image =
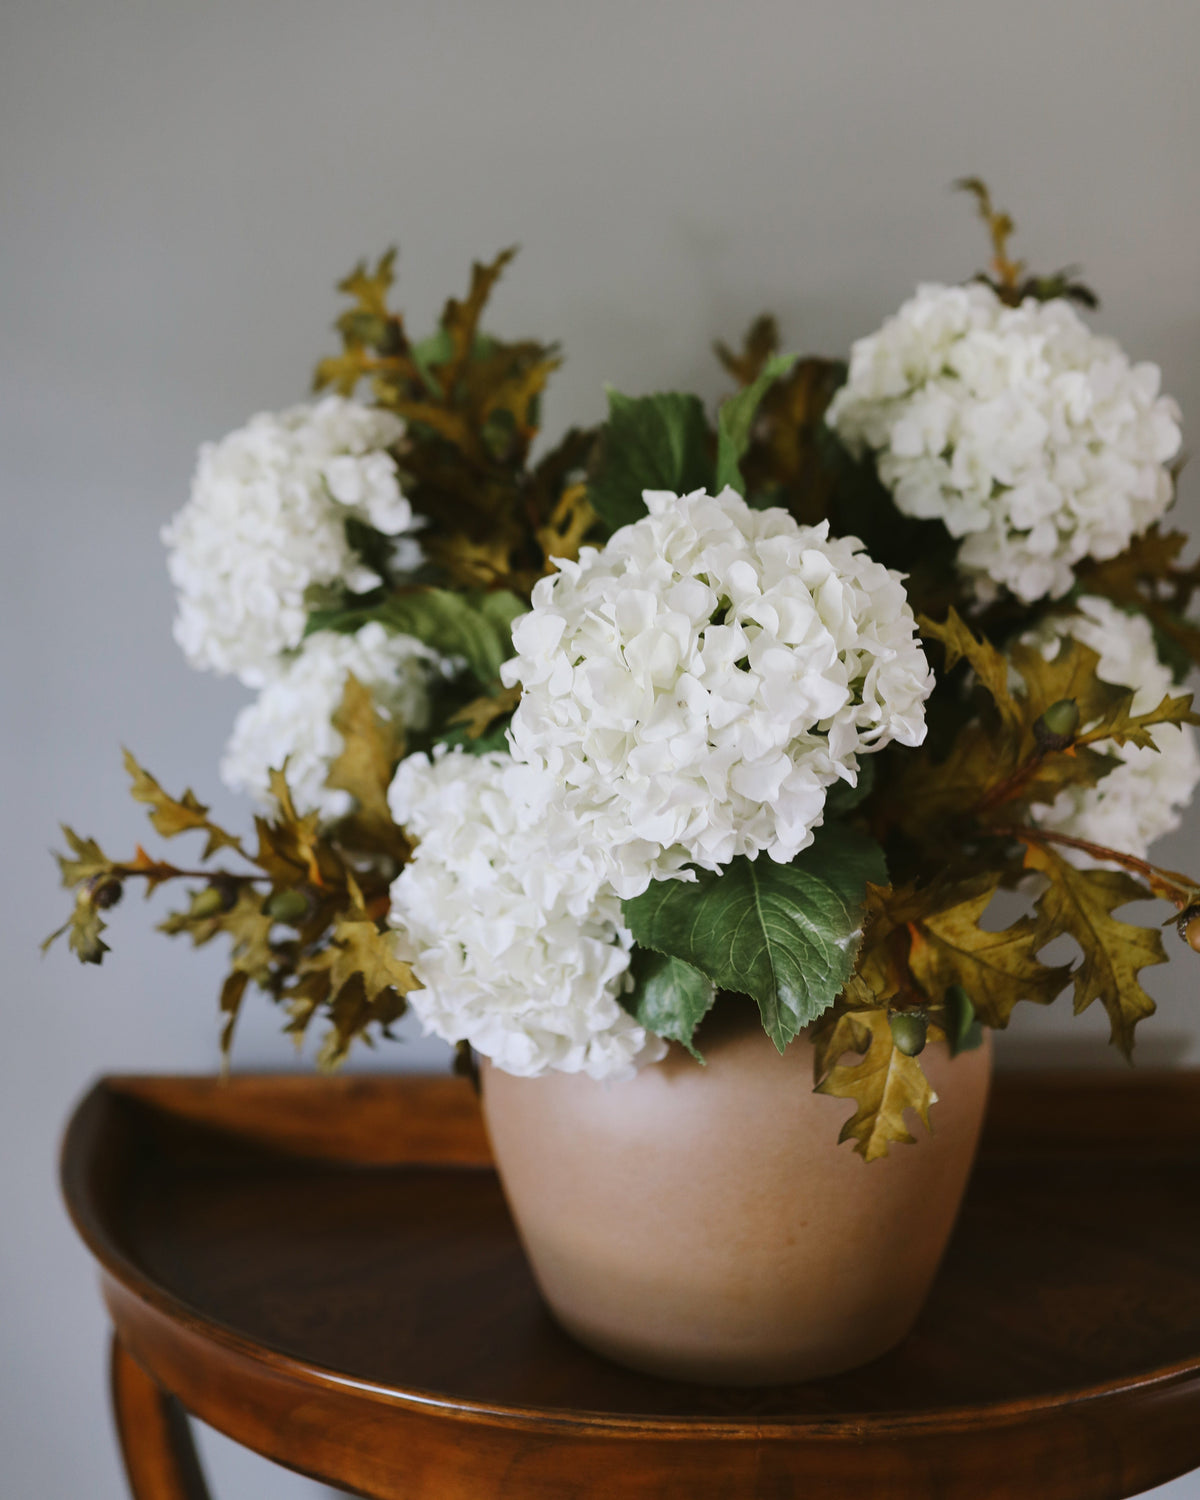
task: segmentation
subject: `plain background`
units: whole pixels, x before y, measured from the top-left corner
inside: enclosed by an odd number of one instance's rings
[[[172,602],[157,531],[184,499],[197,443],[304,395],[313,359],[332,348],[333,284],[359,256],[401,243],[401,301],[415,330],[427,329],[443,297],[464,287],[469,261],[517,240],[525,247],[494,302],[494,325],[506,333],[562,338],[569,359],[546,404],[548,430],[600,417],[605,380],[634,393],[676,385],[721,392],[709,339],[736,336],[762,307],[778,311],[791,347],[841,353],[925,279],[961,279],[984,262],[985,244],[967,203],[946,190],[960,174],[982,173],[1020,221],[1019,249],[1045,271],[1079,260],[1105,300],[1098,324],[1161,368],[1194,425],[1200,412],[1200,8],[1191,0],[1010,0],[1005,6],[951,0],[536,3],[213,0],[201,5],[6,0],[0,20],[0,492],[3,496],[3,916],[6,974],[0,1054],[0,1492],[33,1500],[123,1495],[103,1394],[105,1331],[91,1266],[57,1202],[54,1153],[67,1109],[102,1070],[208,1070],[215,1064],[217,955],[191,955],[155,935],[135,902],[114,915],[114,952],[101,970],[81,971],[63,950],[40,962],[35,943],[66,913],[46,851],[61,817],[121,851],[143,830],[121,775],[118,744],[127,742],[170,787],[192,784],[234,818],[243,814],[216,786],[216,759],[243,691],[187,669],[169,635]],[[1150,980],[1163,1005],[1145,1055],[1180,1060],[1200,1033],[1195,970],[1178,960]],[[1103,1019],[1027,1015],[1001,1052],[1010,1064],[1061,1055],[1095,1060]],[[216,1497],[313,1495],[307,1483],[207,1437]],[[291,1052],[259,1005],[241,1036],[241,1066],[291,1067]],[[413,1039],[375,1060],[387,1067],[442,1066],[444,1049]],[[1195,865],[1196,820],[1162,848],[1163,862]],[[1195,474],[1183,485],[1183,522],[1196,523]],[[1200,1497],[1200,1475],[1158,1493]]]

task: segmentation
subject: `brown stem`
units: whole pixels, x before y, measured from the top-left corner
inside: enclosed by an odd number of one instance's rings
[[[1021,826],[992,829],[996,835],[1014,838],[1025,844],[1056,845],[1075,849],[1101,861],[1115,864],[1143,878],[1155,894],[1170,901],[1182,910],[1192,904],[1200,892],[1200,888],[1184,874],[1163,869],[1141,859],[1093,842],[1055,831]]]
[[[1030,758],[984,795],[972,810],[974,814],[978,815],[1008,800],[1017,794],[1038,770],[1047,752],[1044,748],[1038,748]]]
[[[115,864],[109,873],[112,877],[124,878],[143,877],[163,881],[179,878],[198,879],[211,883],[221,882],[248,883],[272,880],[268,874],[236,874],[222,870],[200,870],[184,869],[164,864],[147,868],[129,865]]]

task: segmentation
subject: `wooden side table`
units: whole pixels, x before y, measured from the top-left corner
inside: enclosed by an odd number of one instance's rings
[[[860,1371],[814,1384],[748,1391],[697,1388],[630,1374],[576,1347],[542,1308],[500,1193],[474,1096],[462,1080],[415,1078],[105,1078],[72,1118],[63,1153],[63,1189],[76,1226],[97,1260],[114,1327],[113,1402],[131,1487],[136,1500],[204,1500],[185,1411],[276,1462],[374,1500],[831,1500],[861,1494],[876,1500],[1117,1500],[1200,1466],[1200,1074],[1000,1078],[978,1168],[933,1296],[913,1335],[891,1355]]]

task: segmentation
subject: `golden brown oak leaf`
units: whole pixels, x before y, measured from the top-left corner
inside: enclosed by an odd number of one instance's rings
[[[350,793],[360,814],[373,823],[392,826],[387,793],[396,767],[404,752],[403,737],[397,725],[379,712],[371,692],[350,672],[347,676],[341,701],[332,718],[333,727],[342,735],[343,748],[331,764],[326,780],[326,786]]]
[[[209,835],[202,858],[206,859],[223,847],[240,849],[240,840],[212,822],[208,816],[209,809],[199,801],[190,789],[185,790],[181,798],[171,797],[150,773],[144,770],[129,751],[124,750],[124,766],[131,779],[131,794],[134,799],[151,807],[150,822],[159,834],[169,838],[190,830],[203,830]]]
[[[1168,961],[1159,931],[1119,921],[1112,913],[1129,902],[1150,899],[1148,889],[1122,871],[1077,868],[1047,846],[1031,841],[1026,846],[1026,866],[1047,876],[1050,883],[1037,902],[1042,945],[1063,933],[1072,936],[1082,950],[1082,960],[1075,974],[1074,1010],[1078,1014],[1099,998],[1109,1016],[1112,1041],[1127,1057],[1132,1053],[1136,1023],[1153,1013],[1156,1005],[1143,988],[1138,977],[1141,969]]]
[[[410,966],[395,956],[391,933],[379,931],[374,921],[365,916],[348,915],[339,919],[334,929],[333,943],[328,951],[331,985],[336,993],[355,973],[361,975],[368,1001],[373,1001],[383,990],[394,989],[402,995],[417,987],[417,981]]]
[[[761,314],[752,323],[743,339],[741,351],[735,352],[721,340],[714,341],[713,349],[722,366],[744,387],[752,384],[772,356],[779,351],[780,339],[777,321],[771,314]]]
[[[1090,745],[1127,733],[1130,739],[1149,732],[1130,718],[1131,691],[1102,682],[1095,674],[1099,659],[1093,650],[1070,638],[1064,639],[1049,660],[1038,646],[1016,644],[1005,657],[983,639],[978,639],[952,609],[941,626],[922,617],[921,632],[944,643],[948,668],[966,659],[994,701],[1000,717],[1000,731],[982,721],[962,727],[944,760],[936,762],[916,756],[901,774],[897,802],[899,827],[928,845],[930,830],[945,831],[953,845],[953,819],[965,815],[1010,818],[1013,807],[1052,802],[1064,787],[1094,787],[1118,762]],[[1087,735],[1058,749],[1048,751],[1035,726],[1047,708],[1065,698],[1076,702],[1084,725],[1111,724],[1105,734]],[[1162,712],[1175,720],[1188,711],[1190,704],[1172,702]],[[1019,673],[1022,685],[1015,689],[1010,685],[1010,671]]]
[[[546,524],[537,529],[536,537],[545,559],[545,572],[550,573],[556,570],[556,564],[561,560],[576,561],[583,542],[596,523],[597,516],[587,497],[587,486],[581,483],[569,486],[564,490]]]
[[[1076,743],[1060,751],[1047,754],[1030,767],[1029,774],[1023,778],[1011,797],[997,800],[990,810],[1005,822],[1011,821],[1015,807],[1053,803],[1060,791],[1068,787],[1082,789],[1093,787],[1122,762],[1114,755]]]
[[[522,448],[528,447],[538,430],[536,418],[537,401],[552,374],[561,367],[562,358],[554,349],[527,342],[499,347],[493,359],[468,363],[464,379],[481,423],[486,424],[498,413],[504,413],[512,419],[513,431]],[[503,460],[513,440],[498,432],[492,440],[493,456]]]
[[[314,811],[302,817],[295,808],[284,770],[270,770],[269,789],[278,810],[271,820],[260,816],[254,819],[259,844],[253,859],[280,887],[296,885],[298,876],[320,887],[324,882],[320,866],[319,812]]]
[[[231,967],[233,971],[245,973],[256,983],[265,983],[268,979],[273,955],[270,941],[273,919],[265,913],[262,893],[248,885],[240,887],[233,907],[215,918],[215,929],[228,935],[231,940]]]
[[[64,934],[68,934],[68,946],[81,962],[98,964],[102,962],[103,954],[111,950],[100,936],[107,926],[85,888],[78,892],[72,913],[68,920],[46,938],[40,946],[42,954],[47,952],[57,939]]]
[[[63,888],[71,888],[83,881],[111,873],[115,866],[108,858],[94,839],[79,836],[67,824],[60,824],[61,830],[74,856],[58,854],[54,856],[60,868]]]
[[[333,943],[324,954],[329,976],[328,1005],[331,1028],[324,1039],[317,1063],[327,1069],[339,1066],[355,1037],[366,1033],[373,1023],[385,1029],[405,1012],[407,992],[419,984],[409,965],[395,957],[391,933],[381,932],[368,917],[351,915],[340,919],[335,926]]]
[[[1133,693],[1115,705],[1101,721],[1076,738],[1076,745],[1087,745],[1106,741],[1121,745],[1130,743],[1143,748],[1156,747],[1152,727],[1163,724],[1184,725],[1200,725],[1200,716],[1192,710],[1193,694],[1177,696],[1166,695],[1154,709],[1135,715],[1131,711],[1134,698]]]
[[[518,684],[493,696],[485,694],[471,701],[453,715],[448,721],[449,725],[462,726],[468,739],[478,739],[499,719],[511,713],[516,707],[521,697],[521,689]]]
[[[336,393],[345,397],[351,397],[363,378],[377,371],[379,362],[362,346],[356,345],[347,348],[340,354],[323,357],[318,361],[313,378],[313,387],[316,392],[331,387]]]
[[[385,1028],[405,1013],[407,992],[419,986],[411,967],[395,955],[393,933],[380,929],[364,907],[362,895],[352,875],[346,874],[350,906],[337,917],[329,944],[305,960],[299,983],[287,994],[293,1023],[288,1030],[300,1036],[317,1005],[327,1004],[331,1027],[324,1040],[317,1061],[322,1068],[335,1068],[344,1059],[354,1038],[365,1033],[373,1023]]]
[[[519,550],[522,538],[519,528],[501,524],[489,535],[477,541],[461,530],[428,539],[424,549],[430,562],[444,571],[452,583],[461,588],[473,590],[512,586],[520,582],[514,570],[514,553]]]
[[[250,981],[249,973],[235,968],[225,978],[219,995],[219,1010],[224,1019],[220,1036],[220,1051],[223,1070],[227,1070],[232,1047],[233,1038],[245,993]]]
[[[1070,980],[1070,965],[1046,966],[1037,956],[1046,943],[1039,922],[1027,915],[1002,931],[988,931],[978,925],[998,886],[998,876],[981,876],[965,885],[958,903],[914,923],[908,962],[919,984],[933,1002],[940,1002],[951,985],[960,984],[966,991],[980,1020],[992,1029],[1007,1026],[1014,1005],[1022,999],[1046,1006],[1054,1001]]]
[[[514,246],[504,250],[490,263],[473,262],[470,290],[464,300],[449,298],[442,313],[441,326],[449,336],[453,351],[449,360],[435,368],[435,373],[444,390],[450,393],[470,358],[483,310],[498,279],[518,252]]]
[[[297,1046],[301,1048],[311,1017],[328,1001],[331,991],[331,981],[328,968],[303,972],[293,983],[281,990],[280,998],[289,1019],[283,1031],[293,1037]]]
[[[274,920],[265,913],[262,893],[243,885],[232,908],[207,921],[194,923],[191,928],[194,943],[199,946],[220,931],[231,939],[230,969],[222,985],[219,1000],[220,1013],[224,1018],[220,1041],[222,1068],[227,1069],[236,1025],[247,988],[251,982],[265,989],[269,987],[274,954],[270,940]]]
[[[365,261],[360,262],[338,285],[339,291],[355,299],[357,310],[381,317],[388,317],[388,293],[394,281],[394,265],[397,252],[395,247],[391,247],[380,256],[374,272],[370,272]]]
[[[906,758],[898,778],[894,806],[897,825],[925,846],[940,841],[955,847],[959,842],[951,821],[977,808],[989,792],[1013,772],[1016,762],[1014,737],[997,734],[978,721],[961,728],[945,760],[936,761],[926,754]]]
[[[1130,689],[1104,682],[1097,674],[1100,658],[1094,650],[1071,637],[1063,637],[1056,654],[1047,658],[1040,646],[1018,642],[1010,648],[1009,657],[1024,686],[1023,753],[1031,752],[1035,745],[1033,725],[1051,705],[1065,699],[1072,700],[1078,707],[1081,724],[1086,726],[1107,717],[1133,697]]]
[[[849,1010],[841,1009],[839,1005],[827,1011],[812,1024],[807,1034],[813,1049],[814,1068],[813,1073],[814,1089],[820,1084],[843,1055],[849,1052],[865,1053],[870,1046],[870,1029],[857,1021],[856,1017],[865,1015],[877,1007],[867,1005]]]
[[[929,909],[938,898],[936,893],[919,892],[910,884],[899,887],[881,886],[868,881],[864,901],[863,932],[854,972],[842,992],[843,1001],[855,1010],[870,1010],[892,999],[905,987],[909,921]],[[826,1029],[831,1028],[836,1020],[836,1013],[828,1012]]]
[[[1016,735],[1021,732],[1025,716],[1009,685],[1009,660],[987,641],[975,636],[955,610],[951,607],[944,622],[938,623],[925,616],[919,617],[918,626],[923,637],[939,641],[945,650],[946,670],[950,671],[962,660],[966,660],[994,703],[1004,729]]]
[[[854,1149],[868,1162],[886,1155],[892,1143],[910,1144],[915,1140],[905,1122],[905,1110],[913,1109],[929,1129],[929,1109],[937,1100],[916,1058],[906,1056],[895,1047],[886,1008],[845,1013],[838,1020],[823,1047],[824,1060],[832,1065],[816,1091],[833,1097],[853,1099],[857,1111],[842,1127],[838,1142],[854,1139]],[[847,1051],[865,1053],[858,1065],[844,1066],[836,1060]]]

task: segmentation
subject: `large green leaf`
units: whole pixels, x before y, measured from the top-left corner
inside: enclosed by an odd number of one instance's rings
[[[728,485],[744,496],[745,486],[739,462],[749,446],[755,416],[762,400],[771,386],[789,371],[796,361],[796,355],[778,354],[767,361],[760,373],[752,383],[722,403],[718,416],[718,444],[715,487],[718,492]]]
[[[839,823],[818,829],[815,842],[790,865],[780,865],[763,856],[754,861],[739,857],[718,873],[699,872],[697,882],[658,881],[643,894],[623,903],[625,919],[639,945],[683,960],[708,976],[718,987],[751,995],[759,1005],[765,1029],[779,1050],[834,1002],[854,968],[867,883],[886,884],[888,877],[881,849],[872,839]]]
[[[711,1008],[716,996],[716,987],[706,975],[682,960],[645,948],[635,949],[631,968],[636,988],[622,1000],[626,1008],[642,1026],[660,1036],[680,1042],[698,1061],[703,1061],[692,1040],[696,1027]]]
[[[666,393],[632,399],[612,389],[608,390],[609,416],[602,433],[598,467],[588,486],[588,501],[611,532],[646,515],[643,490],[668,490],[682,495],[710,485],[714,474],[710,431],[701,400],[692,394]]]
[[[379,621],[397,633],[410,635],[444,655],[464,658],[472,673],[485,688],[497,682],[501,665],[512,655],[511,622],[528,609],[528,604],[510,591],[456,592],[433,587],[390,596],[369,607],[315,611],[309,617],[307,633],[325,629],[351,634],[369,621]]]

